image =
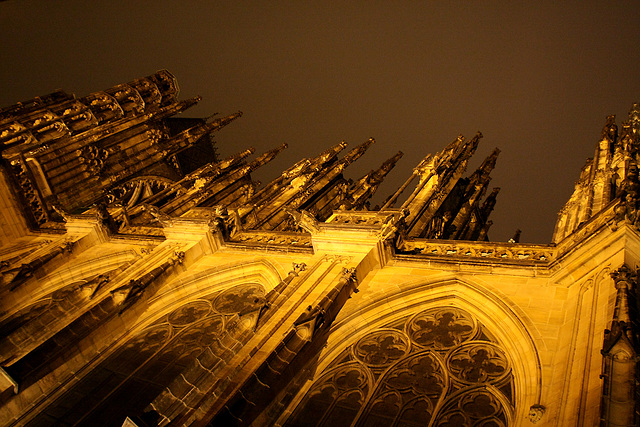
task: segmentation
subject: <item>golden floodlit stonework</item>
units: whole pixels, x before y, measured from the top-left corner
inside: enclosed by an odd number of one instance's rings
[[[619,129],[613,116],[608,117],[594,155],[582,170],[573,195],[560,212],[551,244],[519,244],[518,234],[508,242],[489,242],[490,215],[500,189],[488,186],[500,150],[496,149],[470,174],[465,170],[483,135],[456,138],[440,152],[427,155],[381,206],[370,206],[370,198],[402,155],[401,151],[355,182],[342,173],[375,142],[372,138],[349,150],[342,141],[314,157],[300,160],[264,187],[250,177],[287,147],[286,143],[258,156],[251,147],[225,159],[218,159],[212,135],[241,116],[240,112],[220,118],[194,119],[176,117],[199,100],[179,101],[176,78],[166,70],[80,98],[60,91],[0,109],[0,276],[0,426],[180,426],[274,425],[281,426],[634,426],[638,424],[638,269],[640,265],[639,207],[640,107],[635,104]]]

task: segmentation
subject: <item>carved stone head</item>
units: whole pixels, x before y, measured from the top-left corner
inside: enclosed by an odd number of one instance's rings
[[[530,407],[529,415],[529,419],[531,423],[535,424],[540,421],[544,414],[546,408],[544,406],[537,404],[535,404]]]

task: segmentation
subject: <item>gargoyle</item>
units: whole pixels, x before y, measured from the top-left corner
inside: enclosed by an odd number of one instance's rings
[[[319,232],[319,224],[315,217],[308,212],[304,210],[297,211],[286,209],[285,211],[293,218],[297,225],[306,231],[310,233],[314,234]]]

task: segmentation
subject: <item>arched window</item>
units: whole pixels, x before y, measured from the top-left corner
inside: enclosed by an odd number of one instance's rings
[[[215,358],[222,351],[228,351],[221,339],[231,321],[242,311],[264,297],[265,291],[261,284],[249,283],[236,286],[186,303],[163,316],[131,337],[67,392],[57,399],[37,417],[36,423],[51,425],[58,423],[73,425],[109,426],[122,424],[127,416],[138,416],[149,410],[148,406],[167,386],[174,396],[181,396],[183,383],[173,381],[206,352]],[[153,417],[158,415],[151,413],[147,415]]]
[[[315,381],[286,423],[287,426],[422,426],[426,425],[449,426],[505,426],[509,424],[514,409],[513,376],[509,360],[500,346],[480,322],[464,310],[452,307],[442,307],[429,309],[393,322],[369,333],[346,348]]]

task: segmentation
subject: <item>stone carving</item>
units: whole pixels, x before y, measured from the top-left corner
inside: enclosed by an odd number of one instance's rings
[[[119,186],[113,188],[108,191],[106,196],[108,204],[118,203],[125,207],[130,208],[140,204],[143,201],[170,188],[175,183],[167,178],[156,176],[143,176],[131,180]],[[179,190],[172,194],[171,198],[181,194]]]
[[[68,135],[70,135],[71,131],[64,122],[60,121],[56,121],[47,125],[36,130],[32,131],[37,140],[41,143],[58,139]]]
[[[336,212],[327,222],[338,224],[347,224],[367,226],[378,226],[383,224],[386,220],[386,216],[382,216],[376,212],[367,213],[363,212],[354,213],[352,212]]]
[[[359,360],[368,365],[382,366],[390,364],[399,359],[408,353],[410,348],[410,344],[405,335],[396,330],[389,329],[380,330],[366,336],[357,342],[354,346],[354,356]]]
[[[82,102],[89,107],[96,118],[101,124],[107,122],[119,119],[124,116],[124,112],[116,100],[116,99],[104,92],[98,92],[91,94],[80,100]]]
[[[153,145],[157,145],[163,137],[163,135],[161,131],[157,129],[151,129],[146,132],[145,135],[148,139],[149,142]]]
[[[535,424],[539,422],[542,418],[545,412],[546,408],[542,405],[538,404],[535,404],[530,407],[529,414],[528,416],[531,423]]]
[[[473,336],[476,330],[473,320],[469,318],[461,311],[454,308],[445,308],[441,309],[420,313],[410,320],[407,325],[407,331],[412,340],[419,345],[427,347],[433,347],[439,349],[450,348]]]
[[[60,254],[71,252],[75,242],[69,240],[65,240],[52,248],[47,252],[27,262],[8,270],[4,270],[1,274],[4,282],[10,284],[10,291],[14,291],[19,286],[33,276],[35,272],[51,260]]]
[[[293,262],[292,265],[292,270],[288,273],[291,275],[298,276],[300,272],[305,271],[305,270],[307,266],[305,263],[299,263]]]
[[[284,232],[252,231],[243,231],[232,237],[232,242],[245,243],[294,246],[311,248],[312,246],[311,238],[307,233]]]
[[[80,162],[89,172],[95,176],[100,176],[102,173],[106,165],[105,163],[109,155],[108,151],[92,145],[87,145],[76,151],[76,154]]]
[[[30,209],[35,221],[38,225],[42,225],[48,220],[46,211],[43,203],[36,189],[38,187],[32,181],[26,171],[25,165],[20,161],[13,161],[11,164],[13,172],[16,177]]]
[[[294,220],[298,227],[308,232],[313,234],[319,232],[318,222],[315,217],[305,210],[301,210],[301,211],[285,209],[285,210]]]
[[[417,254],[433,256],[463,257],[491,259],[494,258],[528,263],[535,262],[548,263],[557,257],[557,249],[553,246],[547,245],[505,243],[500,244],[485,242],[461,242],[450,240],[439,240],[441,241],[417,239],[407,239],[402,241],[401,251],[410,254]]]
[[[205,317],[211,312],[211,304],[206,301],[193,301],[178,308],[168,315],[168,320],[171,325],[179,327],[187,325]]]
[[[108,283],[110,278],[109,275],[104,274],[100,274],[94,278],[80,285],[80,289],[83,295],[88,299],[92,299],[98,292],[102,288]]]
[[[106,92],[113,96],[118,102],[126,116],[134,116],[144,112],[144,102],[138,91],[128,84],[121,84],[115,86],[108,90]]]
[[[226,238],[234,238],[242,229],[241,221],[237,211],[233,210],[230,214],[225,206],[214,206],[215,210],[213,216],[213,224],[222,234]]]
[[[482,388],[474,388],[463,394],[450,398],[441,411],[438,426],[458,426],[487,425],[502,426],[506,425],[506,418],[504,417],[502,404],[496,398],[493,394]]]
[[[453,351],[449,357],[448,362],[448,366],[449,370],[457,380],[468,384],[489,382],[494,383],[500,380],[505,374],[509,372],[506,357],[503,351],[493,344],[487,343],[472,343],[462,345]]]
[[[482,331],[482,327],[469,313],[454,307],[443,307],[426,310],[391,323],[360,338],[330,364],[326,372],[316,380],[286,425],[399,425],[430,425],[445,426],[478,425],[506,426],[513,406],[503,402],[514,402],[511,367],[505,353],[497,343],[489,341]],[[344,381],[343,391],[336,384],[337,372],[351,372],[353,379],[370,377],[374,379],[372,386],[362,387],[363,380]],[[347,396],[349,388],[355,393],[355,387],[361,387],[357,399],[355,394],[340,419],[332,409],[342,404],[341,396]],[[320,418],[311,416],[314,411],[325,415]]]
[[[222,292],[214,301],[213,304],[215,310],[223,314],[231,314],[243,311],[250,307],[259,305],[264,302],[264,288],[258,284],[246,284],[242,285],[236,286]]]

